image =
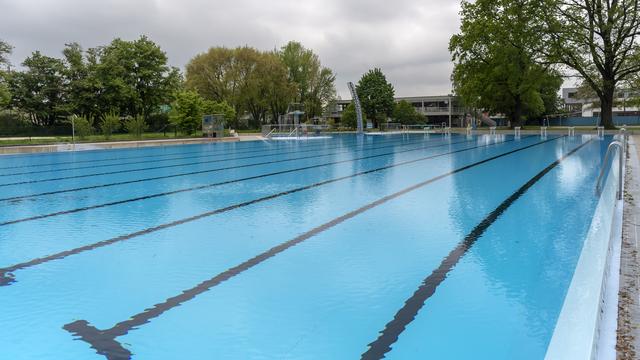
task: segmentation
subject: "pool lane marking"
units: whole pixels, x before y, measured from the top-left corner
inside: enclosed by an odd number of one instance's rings
[[[61,211],[56,212],[0,222],[0,227],[58,216],[70,214],[129,203],[139,201],[182,193],[210,188],[262,178],[290,173],[334,165],[342,163],[356,161],[406,152],[417,151],[432,148],[471,142],[475,140],[465,140],[465,141],[435,145],[424,146],[412,149],[398,151],[365,157],[342,160],[334,162],[307,166],[306,167],[284,170],[247,177],[213,183],[148,195],[127,199]],[[376,150],[388,147],[393,147],[397,145],[390,145],[374,149]],[[403,144],[403,146],[412,144]],[[327,156],[336,154],[328,154]]]
[[[278,160],[227,167],[183,173],[131,180],[111,183],[87,186],[61,190],[57,190],[26,195],[21,195],[4,198],[0,198],[0,201],[14,201],[21,200],[43,196],[67,193],[85,190],[110,187],[165,179],[203,174],[241,168],[286,162],[330,156],[343,153],[359,152],[361,150],[355,149],[334,153],[321,155],[317,155],[283,160]],[[459,142],[447,143],[441,143],[408,150],[396,151],[384,154],[345,160],[342,162],[347,162],[365,159],[380,156],[384,156],[412,151],[416,151],[427,148],[454,145],[468,142],[472,142],[475,140],[464,140]],[[420,141],[403,143],[398,146],[414,145],[422,142]],[[396,146],[394,144],[389,146],[364,149],[367,150],[377,150],[383,148]],[[323,166],[322,163],[316,166]]]
[[[190,163],[156,166],[143,168],[120,170],[106,172],[77,175],[65,176],[54,178],[21,181],[9,183],[0,183],[0,187],[4,187],[21,185],[42,183],[75,179],[79,179],[109,175],[121,174],[139,172],[162,169],[176,168],[220,162],[219,160],[210,160],[206,161],[199,161]],[[355,149],[353,148],[348,148],[343,151],[324,155],[314,155],[289,159],[268,161],[268,162],[250,164],[247,166],[270,164],[274,163],[313,158],[315,157],[328,156],[352,151],[348,149]],[[222,168],[222,170],[234,169],[239,167],[227,167],[229,168]],[[414,144],[421,141],[413,141]],[[246,167],[244,164],[240,167]],[[196,174],[199,172],[193,172]]]
[[[416,184],[367,204],[355,210],[349,212],[268,250],[197,285],[181,293],[132,316],[127,320],[121,322],[109,329],[100,330],[91,325],[85,320],[79,320],[66,324],[63,328],[87,343],[99,354],[104,356],[109,360],[122,360],[131,358],[132,353],[123,346],[115,339],[161,315],[165,312],[186,302],[207,291],[223,282],[232,278],[278,254],[315,236],[343,222],[394,199],[432,183],[452,175],[503,157],[552,141],[566,137],[561,136],[509,151],[456,169]]]
[[[70,256],[104,247],[112,244],[129,240],[136,237],[156,232],[164,229],[173,227],[236,209],[263,202],[291,194],[367,174],[381,171],[400,166],[445,156],[457,153],[504,143],[513,141],[515,140],[511,139],[497,143],[491,143],[426,157],[411,160],[385,166],[315,183],[259,198],[240,203],[235,204],[171,222],[90,244],[32,260],[2,268],[0,268],[0,286],[6,286],[11,284],[16,281],[13,272]],[[519,151],[564,137],[550,139],[520,148]]]
[[[4,177],[45,173],[91,169],[108,167],[123,166],[182,160],[189,159],[219,157],[232,154],[219,152],[199,151],[201,152],[194,152],[200,155],[147,160],[130,162],[123,162],[111,164],[94,165],[75,167],[60,168],[45,170],[29,171],[13,173],[0,174],[0,177]],[[347,148],[352,145],[357,145],[357,141],[351,141],[341,145],[330,147],[314,147],[308,146],[301,149],[290,148],[280,149],[273,149],[265,148],[247,151],[240,151],[232,153],[234,154],[241,154],[260,153],[261,155],[225,158],[220,159],[218,158],[211,162],[218,162],[256,158],[263,157],[311,152],[338,149],[343,148]],[[407,138],[398,139],[398,138],[380,141],[372,145],[387,143],[399,142],[398,140],[404,140],[400,142],[409,142],[411,140]],[[48,165],[55,166],[59,164]],[[190,163],[184,165],[191,165]]]
[[[23,168],[45,166],[52,166],[64,164],[83,163],[94,162],[113,161],[125,159],[134,159],[151,158],[163,156],[167,156],[199,153],[201,150],[196,151],[177,152],[169,153],[163,153],[124,157],[118,157],[101,159],[68,161],[27,165],[0,167],[0,170]],[[76,155],[92,154],[101,151],[111,151],[134,150],[142,151],[147,150],[154,150],[160,147],[149,147],[122,149],[100,149],[71,152],[33,153],[35,154],[10,154],[6,159],[15,159],[41,157],[56,155]],[[178,145],[179,146],[185,146],[189,147],[207,145],[214,145],[214,147],[220,144],[234,144],[235,149],[241,144],[248,144],[252,145],[257,143],[264,145],[264,142],[258,142],[251,141],[247,142],[239,142],[209,143]],[[294,147],[294,145],[299,145],[295,142],[268,143],[282,145],[274,148],[278,149],[282,149]],[[167,146],[162,146],[162,150],[167,150]],[[224,153],[224,149],[220,148],[220,153]],[[250,146],[245,147],[243,146],[239,148],[250,148]],[[0,156],[0,160],[3,160],[4,158]],[[234,149],[225,149],[228,150],[236,150]]]
[[[423,281],[416,291],[405,302],[402,308],[397,311],[393,318],[380,333],[379,337],[369,345],[369,349],[361,355],[361,359],[371,360],[376,359],[383,359],[388,352],[392,350],[391,346],[397,341],[400,335],[415,318],[428,299],[434,295],[437,288],[446,278],[462,258],[493,223],[516,201],[548,173],[559,165],[564,160],[589,144],[594,139],[589,139],[546,167],[518,189],[490,213],[464,237],[462,241],[445,257],[437,268],[427,277]]]

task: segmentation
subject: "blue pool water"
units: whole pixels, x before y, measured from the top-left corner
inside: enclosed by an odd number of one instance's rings
[[[353,134],[302,142],[290,141],[227,143],[103,151],[5,156],[0,157],[0,316],[0,359],[319,359],[542,359],[549,343],[598,200],[592,188],[610,138],[539,136],[449,136],[404,135],[357,137]]]

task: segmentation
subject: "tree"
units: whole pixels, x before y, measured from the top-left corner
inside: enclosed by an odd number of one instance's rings
[[[640,3],[636,0],[550,0],[545,4],[548,10],[544,17],[547,21],[547,32],[550,48],[548,52],[551,59],[564,64],[575,71],[595,92],[600,101],[602,125],[608,128],[614,128],[612,107],[614,106],[616,86],[640,70],[640,46],[636,38],[640,35]]]
[[[299,42],[291,41],[280,49],[279,55],[288,70],[288,78],[291,83],[295,84],[297,91],[293,99],[293,101],[304,105],[306,116],[312,118],[322,114],[323,110],[336,96],[335,84],[335,76],[332,70],[322,66],[319,57],[311,50],[306,48]]]
[[[521,126],[530,118],[540,115],[545,112],[545,98],[554,97],[562,83],[559,72],[548,64],[541,50],[544,46],[543,24],[544,3],[536,0],[478,0],[474,2],[462,1],[461,32],[450,39],[449,48],[455,65],[452,78],[456,92],[468,107],[482,109],[507,115],[513,126]]]
[[[23,62],[24,71],[12,74],[10,80],[10,89],[13,95],[12,104],[27,113],[31,121],[36,125],[47,126],[53,125],[60,120],[65,119],[69,113],[65,98],[66,84],[64,76],[65,68],[61,60],[46,56],[37,51]]]
[[[66,84],[66,96],[68,106],[71,112],[93,118],[99,118],[108,112],[112,112],[114,110],[99,106],[102,93],[102,83],[96,73],[97,66],[99,62],[98,53],[96,49],[90,49],[86,54],[78,43],[71,43],[65,45],[63,52],[65,67],[64,73]]]
[[[393,112],[393,117],[394,121],[398,122],[405,125],[415,124],[419,124],[424,123],[424,117],[420,114],[418,112],[413,105],[405,100],[402,100],[395,104]]]
[[[388,83],[385,76],[379,68],[374,68],[362,76],[356,87],[356,91],[361,103],[362,109],[366,116],[374,122],[374,126],[378,128],[378,122],[386,119],[386,117],[391,116],[394,108],[394,99],[395,91],[392,85]]]
[[[10,104],[11,96],[7,82],[9,73],[4,71],[4,69],[0,68],[0,109],[7,107]],[[8,55],[10,55],[12,51],[13,47],[9,44],[1,40],[0,41],[0,66],[4,67],[9,65]]]
[[[201,98],[199,94],[193,91],[184,91],[177,94],[170,115],[170,121],[181,131],[190,135],[196,131],[201,127],[203,115],[205,114],[205,101]],[[212,107],[212,103],[207,105]]]
[[[357,129],[357,116],[354,103],[352,101],[343,111],[341,116],[340,125],[342,127],[353,129]]]
[[[167,65],[167,57],[160,47],[144,35],[137,40],[131,41],[115,39],[109,45],[92,51],[98,59],[95,70],[95,75],[100,86],[99,92],[101,100],[99,106],[102,112],[110,111],[115,107],[121,115],[134,116],[141,115],[146,119],[162,105],[171,103],[174,94],[180,86],[181,78],[178,70]]]
[[[279,56],[276,52],[264,53],[262,64],[260,70],[263,82],[265,100],[270,113],[271,123],[277,122],[279,116],[285,113],[289,105],[293,100],[296,94],[297,90],[296,84],[289,81],[287,68]]]
[[[273,122],[285,112],[294,95],[295,85],[289,81],[287,69],[277,53],[273,52],[262,52],[249,47],[243,47],[232,49],[217,47],[195,57],[188,63],[186,70],[186,87],[199,93],[203,98],[217,102],[223,101],[232,106],[237,116],[247,113],[251,115],[250,127],[256,127],[267,120],[269,114]],[[238,127],[239,123],[236,117],[231,126]]]

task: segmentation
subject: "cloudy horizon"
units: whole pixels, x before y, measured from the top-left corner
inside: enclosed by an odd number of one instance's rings
[[[447,47],[450,36],[459,30],[459,0],[394,1],[393,5],[383,0],[308,0],[304,1],[284,0],[269,2],[254,0],[219,1],[185,0],[179,2],[164,0],[104,0],[99,2],[74,0],[22,0],[18,1],[0,0],[3,15],[0,24],[0,38],[14,46],[14,51],[10,58],[14,65],[18,65],[36,49],[49,56],[60,57],[65,43],[79,42],[85,49],[106,44],[116,37],[132,40],[146,34],[167,53],[170,64],[184,71],[184,67],[191,58],[213,46],[237,47],[247,45],[263,50],[279,48],[291,40],[298,41],[318,54],[324,66],[331,68],[337,74],[336,87],[340,97],[349,98],[346,82],[357,81],[365,71],[380,66],[395,87],[397,96],[428,95],[441,95],[451,92],[450,74],[453,67]]]

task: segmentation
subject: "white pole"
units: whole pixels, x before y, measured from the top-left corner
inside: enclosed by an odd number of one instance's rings
[[[72,142],[75,146],[75,119],[76,115],[74,115],[71,117],[72,125]]]
[[[452,126],[452,109],[451,96],[449,96],[449,114],[449,128],[453,127]]]

